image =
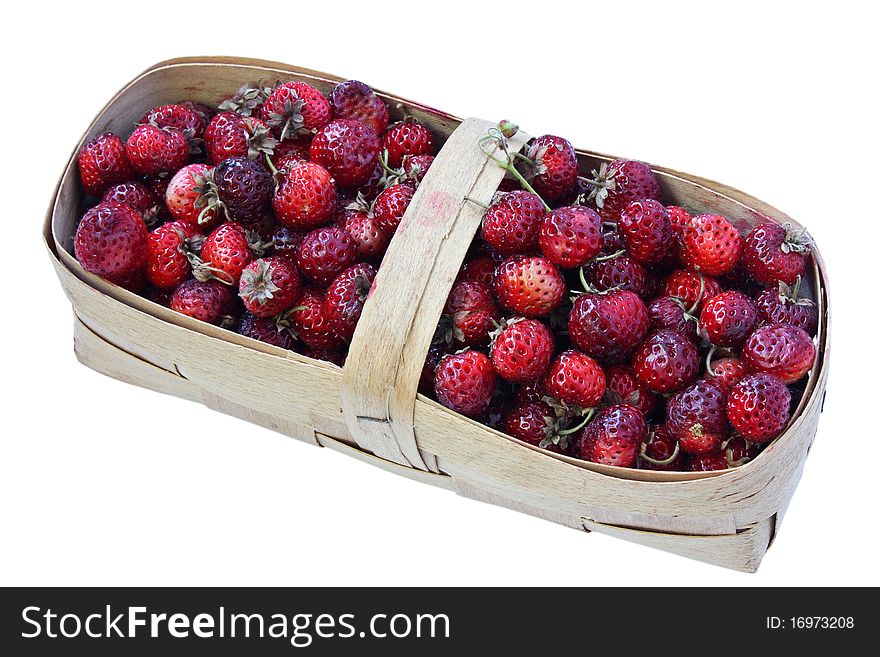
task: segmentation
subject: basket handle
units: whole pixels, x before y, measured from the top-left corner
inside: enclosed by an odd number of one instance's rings
[[[360,447],[382,458],[422,470],[437,472],[433,457],[420,453],[414,431],[414,410],[420,374],[445,302],[485,210],[469,198],[488,205],[506,172],[487,157],[477,142],[495,123],[471,118],[462,122],[449,137],[420,184],[389,247],[366,302],[351,343],[342,378],[342,408],[349,431]],[[518,151],[530,137],[522,132],[509,139],[509,150]]]

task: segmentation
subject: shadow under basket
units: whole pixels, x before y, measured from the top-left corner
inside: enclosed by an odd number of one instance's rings
[[[829,352],[827,279],[821,255],[815,248],[803,287],[819,308],[817,357],[787,430],[750,463],[727,471],[667,473],[603,466],[546,452],[463,417],[416,393],[418,377],[443,305],[482,217],[482,208],[464,198],[490,201],[504,174],[476,145],[493,123],[474,119],[463,120],[380,91],[395,118],[402,111],[428,125],[445,143],[422,182],[385,257],[359,323],[344,368],[305,357],[183,316],[87,273],[72,256],[73,236],[83,209],[75,157],[71,157],[56,190],[44,228],[46,247],[75,313],[75,350],[82,364],[116,379],[191,400],[314,445],[335,449],[398,474],[456,491],[461,495],[521,511],[584,531],[596,531],[728,568],[754,572],[773,539],[796,486],[816,431],[826,384]],[[233,58],[200,57],[157,63],[124,87],[97,116],[73,153],[89,138],[108,130],[125,136],[148,108],[186,98],[213,105],[247,81],[304,80],[326,93],[342,78],[277,63]],[[655,166],[666,199],[695,213],[712,212],[725,215],[743,232],[767,218],[797,226],[797,222],[764,203],[727,186]],[[614,157],[578,150],[581,172],[588,172]],[[520,132],[510,142],[519,149],[530,136]]]

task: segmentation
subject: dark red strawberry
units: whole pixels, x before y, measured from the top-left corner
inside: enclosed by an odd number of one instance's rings
[[[697,472],[724,470],[728,469],[729,465],[726,457],[723,452],[712,452],[714,453],[696,455],[689,458],[687,467],[688,471]]]
[[[601,251],[602,256],[622,255],[625,251],[625,245],[619,231],[616,223],[603,222],[602,228],[603,232],[603,245]]]
[[[76,257],[85,270],[121,285],[143,271],[146,263],[148,232],[143,220],[139,214],[129,206],[111,202],[101,203],[87,211],[78,225],[74,240],[74,251]]]
[[[199,143],[203,138],[207,123],[201,115],[190,108],[177,104],[170,104],[152,108],[140,120],[139,124],[150,124],[160,128],[167,128],[179,131],[192,143]]]
[[[640,446],[647,436],[647,428],[643,415],[634,407],[623,404],[610,406],[601,410],[585,429],[576,447],[577,456],[584,460],[611,466],[628,467],[634,466],[640,450]]]
[[[706,214],[693,217],[691,221],[685,228],[681,237],[681,252],[683,260],[689,268],[702,273],[717,276],[730,272],[737,264],[741,253],[743,240],[737,230],[725,217],[715,214]]]
[[[438,364],[435,371],[434,387],[437,400],[445,406],[463,415],[474,418],[481,417],[489,407],[495,387],[496,375],[489,359],[485,354],[472,350],[445,356]]]
[[[632,291],[613,291],[606,293],[587,293],[577,296],[569,316],[569,332],[572,343],[582,351],[603,363],[618,363],[625,359],[642,342],[649,328],[648,312],[642,300]]]
[[[684,469],[684,456],[677,441],[669,432],[664,425],[659,425],[649,432],[641,448],[637,466],[640,469],[659,471],[680,471]]]
[[[727,392],[741,379],[746,375],[746,370],[739,358],[732,357],[726,357],[708,362],[705,378],[718,384]]]
[[[550,212],[543,220],[540,226],[539,243],[542,253],[557,266],[564,268],[574,268],[584,265],[599,253],[603,245],[601,218],[592,210],[583,206],[565,206]]]
[[[491,288],[494,281],[494,273],[498,263],[488,257],[479,257],[465,263],[459,273],[456,282],[465,281],[472,281],[481,283]]]
[[[740,466],[753,460],[760,452],[760,447],[747,441],[740,436],[736,436],[727,441],[723,447],[723,451],[730,467]]]
[[[311,348],[334,351],[342,347],[344,343],[333,327],[329,318],[324,309],[324,296],[320,290],[312,287],[305,287],[290,312],[288,320],[295,333],[304,344]]]
[[[203,244],[200,255],[203,265],[194,267],[194,273],[197,278],[203,278],[212,277],[230,286],[238,286],[242,271],[255,258],[248,240],[247,231],[243,225],[234,222],[230,222],[221,225],[212,231],[206,238]]]
[[[635,351],[632,361],[633,370],[638,380],[649,389],[659,393],[670,393],[681,389],[693,381],[699,373],[700,361],[697,349],[693,342],[681,334],[670,330],[662,330],[654,333]]]
[[[528,158],[535,163],[531,183],[536,192],[547,202],[557,201],[571,193],[577,181],[578,165],[575,150],[569,141],[561,137],[550,135],[546,135],[536,138],[530,143],[527,154]]]
[[[368,181],[378,161],[380,144],[378,137],[373,130],[360,121],[349,119],[336,119],[320,129],[311,142],[310,151],[310,159],[328,170],[340,187],[357,188]]]
[[[301,287],[301,277],[295,266],[284,258],[276,256],[259,259],[251,262],[243,270],[239,285],[239,295],[242,299],[247,310],[258,317],[274,317],[291,308],[299,295]]]
[[[220,112],[209,123],[205,132],[205,145],[208,161],[213,164],[217,164],[230,157],[248,157],[256,159],[272,154],[278,142],[272,135],[270,128],[261,120],[229,112]]]
[[[661,296],[651,302],[648,308],[648,313],[651,331],[657,331],[666,329],[678,332],[695,341],[697,337],[697,318],[687,312],[688,310],[679,298],[667,296]]]
[[[618,159],[601,165],[598,171],[593,171],[594,179],[589,182],[590,190],[585,199],[595,204],[604,221],[617,222],[626,206],[633,201],[648,199],[661,200],[661,190],[658,180],[647,164],[638,161]]]
[[[669,256],[673,251],[675,243],[675,235],[666,208],[658,201],[650,199],[632,201],[623,209],[618,222],[618,228],[631,258],[643,265],[655,265]]]
[[[587,266],[584,271],[587,282],[598,291],[603,292],[615,289],[632,291],[644,300],[649,292],[648,274],[644,268],[638,263],[624,255],[617,255],[613,257],[606,256],[592,260]]]
[[[544,390],[547,395],[563,403],[583,408],[595,407],[605,395],[606,381],[605,373],[596,361],[584,353],[574,350],[566,350],[559,354],[552,362],[544,381]]]
[[[396,184],[389,187],[378,195],[373,205],[371,214],[385,235],[391,238],[395,233],[410,203],[415,192],[414,188],[407,184]]]
[[[684,229],[690,222],[692,218],[691,214],[685,209],[679,206],[670,205],[665,207],[667,211],[673,231],[676,237],[680,237],[683,233]]]
[[[340,212],[337,225],[351,236],[355,243],[359,258],[365,260],[377,262],[381,259],[388,247],[389,241],[380,228],[377,221],[362,211],[350,209],[345,209]]]
[[[337,334],[346,341],[350,341],[355,329],[376,273],[374,267],[366,263],[359,263],[345,270],[331,283],[326,292],[324,301],[323,312]]]
[[[389,119],[387,108],[381,98],[367,85],[359,81],[352,80],[339,83],[330,92],[330,102],[334,116],[338,118],[359,120],[371,128],[377,135],[381,135],[387,127]]]
[[[740,347],[757,324],[758,320],[758,313],[753,301],[743,293],[733,290],[721,293],[709,299],[704,305],[700,315],[700,326],[706,337],[713,345],[723,347]]]
[[[433,398],[434,394],[434,389],[433,384],[436,367],[439,362],[447,352],[444,344],[433,343],[430,347],[423,366],[419,381],[418,388],[419,393]]]
[[[455,284],[448,297],[437,331],[437,339],[450,346],[480,346],[488,344],[490,335],[500,319],[500,314],[493,300],[489,289],[481,283],[464,281]]]
[[[501,326],[493,338],[490,353],[492,363],[499,376],[509,382],[519,384],[537,381],[543,377],[548,368],[555,349],[555,341],[551,332],[545,325],[536,320],[523,319],[521,320],[510,320]]]
[[[498,302],[505,308],[517,314],[532,318],[546,316],[560,305],[565,295],[566,289],[565,281],[553,263],[543,257],[525,256],[513,256],[500,264],[496,269],[493,282],[493,291]]]
[[[810,335],[815,335],[818,324],[818,312],[815,305],[811,300],[800,297],[798,293],[799,281],[796,281],[795,286],[790,287],[780,282],[778,289],[774,288],[769,288],[760,293],[755,302],[760,320],[765,323],[783,323],[792,325],[802,329]]]
[[[159,202],[152,192],[143,185],[136,182],[114,184],[106,190],[101,198],[102,202],[114,202],[127,205],[138,212],[148,226],[153,225],[158,219],[160,212]]]
[[[112,185],[125,182],[133,178],[133,169],[127,157],[125,146],[118,136],[110,132],[105,132],[89,140],[82,148],[77,157],[77,161],[81,184],[86,193],[95,197],[101,197],[105,190]]]
[[[721,293],[722,289],[718,280],[709,275],[686,270],[675,270],[668,275],[663,284],[663,290],[666,295],[680,299],[688,309],[694,307],[694,312],[699,311],[705,301]]]
[[[550,440],[555,430],[556,418],[554,411],[545,403],[539,401],[517,405],[505,414],[501,423],[501,430],[508,435],[533,445],[545,447],[556,447]]]
[[[178,286],[171,295],[170,308],[177,312],[207,323],[218,325],[222,322],[234,303],[234,294],[228,286],[213,280],[203,281],[189,279]]]
[[[160,289],[172,289],[191,277],[190,253],[200,250],[203,236],[193,224],[180,220],[163,224],[149,233],[147,245],[147,278],[152,285]]]
[[[290,330],[271,317],[258,317],[249,312],[244,312],[237,327],[237,332],[242,335],[257,340],[285,349],[293,349],[294,338]]]
[[[394,169],[400,168],[404,157],[408,155],[434,155],[434,140],[431,131],[425,126],[412,119],[407,119],[395,123],[388,127],[382,136],[382,149],[387,152],[387,165]]]
[[[519,405],[542,400],[545,395],[544,390],[543,381],[539,381],[515,386],[514,397],[514,404]]]
[[[267,252],[270,255],[284,257],[295,264],[296,261],[296,254],[299,246],[305,236],[305,232],[296,230],[283,225],[277,225],[274,230],[269,241],[271,244]]]
[[[217,207],[208,207],[210,186],[209,181],[212,177],[212,170],[208,165],[196,163],[185,166],[176,172],[170,181],[166,189],[164,198],[167,209],[176,220],[182,221],[192,226],[210,227],[219,219]]]
[[[791,384],[805,376],[810,370],[815,359],[816,351],[810,336],[800,328],[786,324],[770,324],[758,328],[749,336],[742,348],[742,363],[749,372],[765,372],[774,375],[786,384]]]
[[[319,90],[306,83],[292,81],[277,86],[267,98],[260,109],[260,116],[272,129],[277,138],[281,140],[299,135],[313,134],[325,126],[331,119],[331,109],[329,103]]]
[[[304,162],[292,167],[282,178],[273,198],[272,204],[279,222],[292,228],[303,230],[314,228],[331,222],[336,213],[337,201],[337,194],[334,181],[329,172],[319,165],[309,162]]]
[[[198,114],[202,119],[205,125],[207,125],[216,113],[214,109],[203,103],[190,100],[183,100],[176,103],[176,104],[184,107]]]
[[[273,176],[262,162],[245,157],[235,156],[226,159],[216,166],[211,178],[216,187],[216,192],[220,205],[229,219],[245,224],[251,224],[261,220],[269,210],[275,188]]]
[[[482,223],[482,238],[496,251],[504,255],[513,255],[533,251],[537,243],[542,220],[545,214],[544,205],[540,198],[522,189],[504,194],[486,210]]]
[[[306,346],[302,350],[302,354],[307,357],[316,360],[324,361],[335,365],[339,367],[344,367],[346,356],[344,350],[331,350],[315,348]]]
[[[747,440],[754,443],[765,443],[779,435],[787,425],[790,414],[791,395],[785,384],[773,375],[762,372],[743,377],[732,389],[727,400],[727,413],[730,424]]]
[[[806,267],[806,260],[809,253],[809,241],[804,230],[799,231],[791,227],[784,227],[774,222],[765,222],[751,230],[746,237],[742,252],[742,261],[745,271],[762,286],[775,287],[780,281],[788,285],[793,285],[798,278],[804,275]]]
[[[689,454],[703,454],[717,451],[727,436],[729,428],[726,416],[726,394],[722,387],[710,380],[700,380],[672,396],[668,401],[666,408],[666,419],[665,426],[672,436],[678,440],[682,451]]]
[[[606,370],[606,399],[612,404],[625,404],[635,407],[646,416],[652,412],[656,404],[656,395],[642,384],[635,376],[631,367],[624,364],[610,365]]]
[[[175,172],[186,164],[189,157],[189,146],[186,138],[181,132],[171,129],[161,129],[148,124],[137,126],[128,139],[125,148],[127,158],[135,172],[143,176],[164,176]]]
[[[289,170],[295,165],[309,160],[311,144],[311,139],[305,138],[298,139],[290,139],[280,142],[274,146],[273,152],[271,158],[273,165],[277,170],[285,172]]]
[[[426,155],[406,155],[403,159],[402,166],[404,173],[404,179],[413,184],[418,185],[422,180],[435,159],[433,155]]]
[[[303,275],[321,285],[327,285],[343,271],[357,262],[358,255],[357,246],[353,238],[345,231],[335,226],[329,226],[316,229],[306,234],[300,243],[297,250],[296,261],[297,266]]]

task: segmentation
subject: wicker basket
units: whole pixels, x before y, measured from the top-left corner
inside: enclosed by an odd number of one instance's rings
[[[399,105],[446,141],[417,192],[383,262],[342,369],[177,314],[86,272],[72,256],[73,235],[82,210],[75,160],[72,156],[59,182],[43,231],[49,254],[75,312],[75,350],[80,361],[95,370],[124,381],[191,400],[310,443],[339,450],[393,472],[456,491],[462,495],[526,512],[581,530],[598,531],[729,568],[754,572],[774,537],[799,478],[816,430],[826,383],[828,359],[828,314],[827,281],[821,256],[816,250],[805,283],[819,310],[818,355],[800,403],[786,432],[746,466],[727,471],[703,473],[668,473],[603,466],[545,452],[465,418],[416,393],[418,376],[442,307],[481,218],[482,208],[464,198],[490,200],[504,173],[475,146],[490,124],[476,119],[465,120],[383,93],[393,115]],[[303,79],[326,93],[340,78],[277,63],[229,58],[178,59],[153,66],[124,87],[99,114],[78,144],[107,129],[124,135],[147,107],[189,98],[211,104],[249,80]],[[666,199],[697,212],[718,211],[744,230],[765,218],[797,224],[779,211],[734,189],[686,174],[655,167]],[[580,167],[586,172],[613,158],[579,150]],[[513,140],[520,147],[529,136],[519,133]],[[272,396],[259,394],[270,387]]]

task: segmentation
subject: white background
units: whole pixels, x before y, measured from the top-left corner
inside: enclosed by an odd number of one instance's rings
[[[878,210],[877,20],[863,2],[803,3],[639,3],[509,2],[366,3],[145,3],[8,3],[3,10],[2,205],[3,352],[2,451],[0,458],[0,584],[211,585],[516,585],[723,585],[878,584],[876,506],[878,448],[876,267]],[[72,314],[39,240],[44,211],[71,149],[98,109],[129,79],[158,60],[196,54],[251,56],[296,64],[355,78],[462,116],[511,117],[532,134],[560,133],[580,147],[642,159],[729,183],[775,205],[809,226],[829,265],[834,313],[832,373],[820,432],[781,532],[755,576],[727,571],[599,535],[587,535],[387,474],[332,451],[321,450],[186,402],[113,381],[77,364],[72,349]]]

